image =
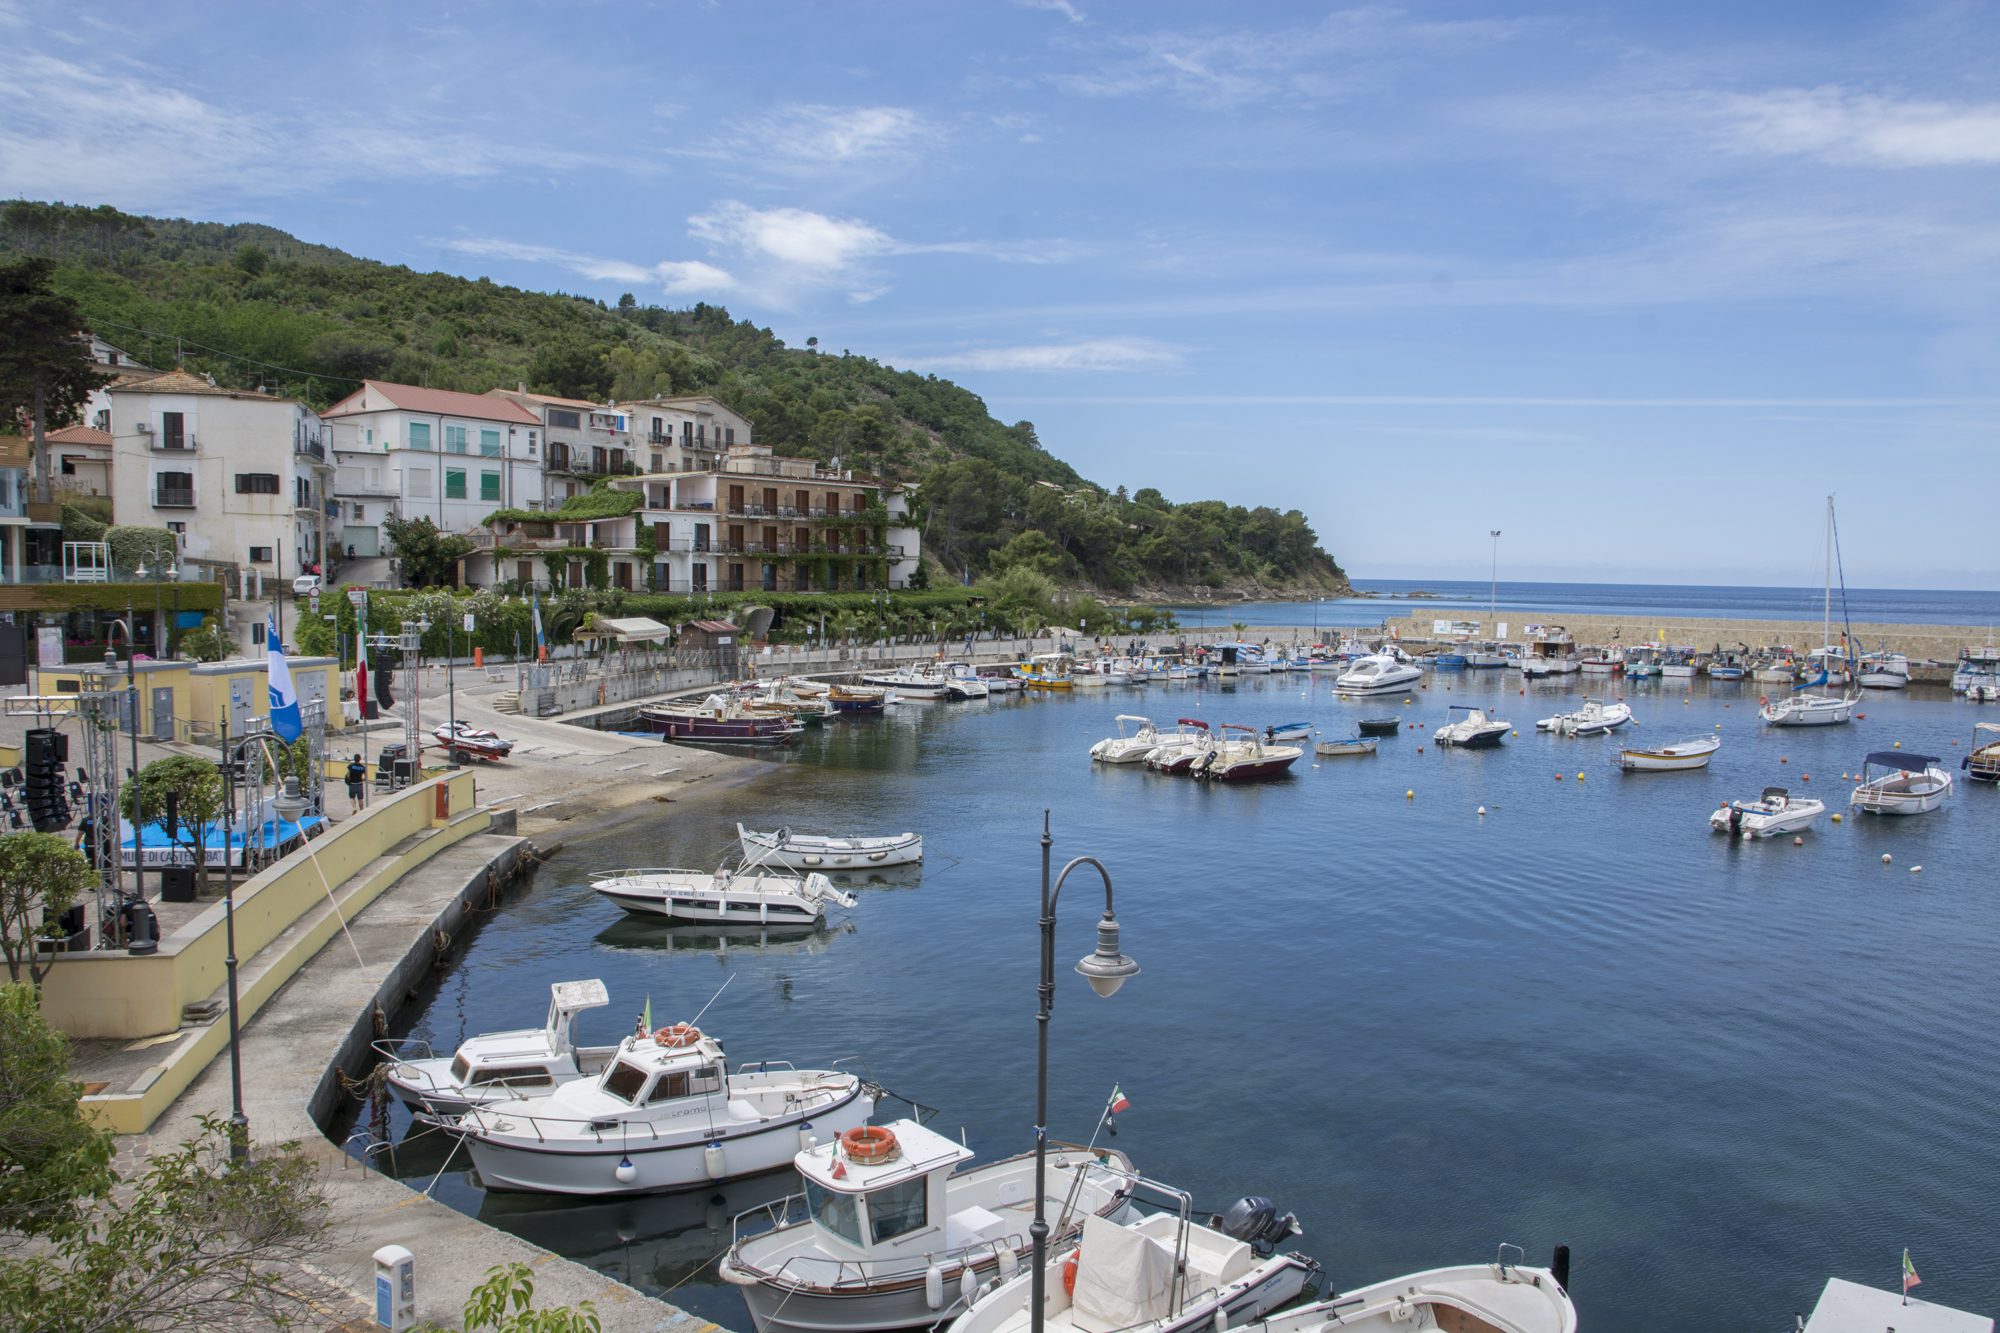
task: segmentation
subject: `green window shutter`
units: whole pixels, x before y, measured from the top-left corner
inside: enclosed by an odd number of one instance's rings
[[[432,444],[429,423],[411,422],[409,426],[409,447],[414,450],[431,450]]]
[[[501,497],[501,474],[496,471],[482,471],[480,497],[484,501],[498,501]]]
[[[482,456],[491,457],[497,457],[500,453],[500,432],[496,429],[482,429],[480,436],[480,452]]]
[[[445,474],[445,499],[466,499],[466,472],[461,469],[448,469]]]

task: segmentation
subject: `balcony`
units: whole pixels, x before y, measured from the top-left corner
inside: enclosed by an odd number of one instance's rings
[[[297,445],[295,450],[297,454],[311,458],[323,464],[326,460],[326,450],[322,444],[308,441]]]
[[[197,438],[193,433],[173,434],[155,434],[149,430],[144,430],[150,441],[149,446],[154,452],[173,453],[191,453],[197,450]]]
[[[159,487],[153,496],[153,508],[193,509],[196,504],[193,487],[183,488]]]

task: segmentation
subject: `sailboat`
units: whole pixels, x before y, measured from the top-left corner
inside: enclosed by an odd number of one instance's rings
[[[1812,726],[1845,723],[1851,719],[1857,696],[1811,693],[1812,687],[1828,685],[1830,679],[1829,664],[1841,658],[1846,649],[1828,646],[1816,651],[1810,660],[1819,669],[1790,695],[1778,700],[1765,699],[1759,715],[1766,723],[1776,726]],[[1826,548],[1822,645],[1833,645],[1830,616],[1835,544],[1833,497],[1828,495],[1826,503]],[[1840,668],[1842,682],[1850,679],[1852,674],[1843,659]]]

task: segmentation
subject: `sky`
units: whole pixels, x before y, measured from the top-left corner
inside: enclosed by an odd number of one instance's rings
[[[536,288],[668,304],[719,303],[787,339],[956,380],[1097,483],[1305,511],[1329,551],[1357,578],[1485,578],[1497,544],[1501,578],[1818,586],[1825,495],[1836,495],[1848,579],[1872,587],[2000,587],[1994,481],[2000,426],[2000,7],[1983,3],[1239,5],[1065,0],[494,4],[0,2],[10,86],[0,98],[0,195],[112,204],[130,211],[267,224],[374,259]]]

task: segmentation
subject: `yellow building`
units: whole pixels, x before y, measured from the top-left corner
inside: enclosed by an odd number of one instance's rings
[[[265,658],[205,663],[177,661],[136,661],[128,671],[126,663],[39,670],[35,692],[46,696],[110,689],[124,697],[129,683],[135,689],[140,737],[151,740],[211,743],[218,740],[225,715],[232,735],[241,736],[251,730],[251,719],[266,715],[268,694]],[[301,706],[317,699],[328,703],[327,730],[336,733],[347,726],[339,705],[340,669],[336,659],[314,657],[287,659]],[[120,704],[121,729],[125,729],[129,706]]]

